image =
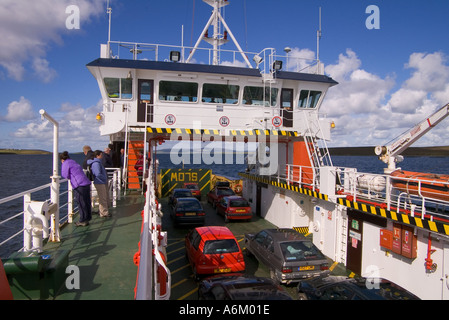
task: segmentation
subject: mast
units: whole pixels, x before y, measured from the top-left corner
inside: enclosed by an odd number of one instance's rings
[[[318,74],[322,74],[321,72],[320,59],[319,55],[320,45],[320,40],[322,35],[321,26],[321,7],[319,7],[319,28],[317,31],[317,72]]]
[[[219,56],[219,47],[224,44],[228,42],[227,36],[229,35],[233,41],[242,56],[248,67],[252,68],[251,64],[241,48],[227,24],[221,14],[219,9],[230,4],[227,0],[202,0],[213,8],[211,16],[206,24],[189,56],[186,61],[186,63],[189,63],[198,48],[199,45],[202,39],[207,42],[213,46],[213,65],[219,65],[220,61]],[[212,24],[214,32],[212,37],[208,37],[208,29]],[[224,34],[220,34],[220,23],[222,23],[225,29]]]
[[[111,22],[112,8],[110,6],[110,1],[108,0],[107,3],[107,12],[109,21],[108,24],[108,40],[107,44],[108,50],[108,58],[110,54],[110,50],[111,32]]]

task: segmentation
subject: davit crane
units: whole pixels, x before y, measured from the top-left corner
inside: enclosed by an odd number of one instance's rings
[[[400,154],[425,134],[449,115],[449,103],[448,103],[424,120],[409,130],[392,140],[392,142],[385,146],[375,146],[375,154],[379,156],[380,159],[389,166],[385,169],[385,173],[390,173],[396,170],[396,163],[401,161],[404,159]]]

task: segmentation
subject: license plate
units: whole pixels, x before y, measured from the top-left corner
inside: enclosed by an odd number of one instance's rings
[[[301,266],[303,267],[299,267],[299,271],[303,271],[314,270],[315,266]]]
[[[194,216],[197,214],[194,212],[188,212],[184,214],[187,216]]]
[[[216,268],[215,270],[214,268],[214,273],[224,273],[231,272],[231,268]]]
[[[242,213],[246,212],[246,210],[242,209],[237,209],[236,212],[238,213]]]

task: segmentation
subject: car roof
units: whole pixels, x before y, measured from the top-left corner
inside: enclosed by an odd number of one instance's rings
[[[222,226],[207,226],[203,227],[197,227],[196,229],[200,236],[204,239],[209,240],[214,239],[212,240],[221,239],[231,239],[229,238],[235,239],[235,237],[231,231],[226,227]]]
[[[232,196],[228,196],[224,197],[225,199],[234,200],[242,199],[243,200],[247,200],[244,198],[240,196],[234,195]]]
[[[311,240],[306,239],[305,236],[292,229],[284,228],[280,228],[276,229],[265,229],[266,232],[273,237],[274,240],[279,241],[303,241],[307,240],[309,241]]]
[[[177,188],[173,190],[173,192],[180,191],[192,191],[190,189],[186,188]]]
[[[358,291],[362,295],[369,299],[412,299],[419,299],[418,297],[404,288],[386,279],[382,278],[375,278],[371,279],[362,277],[356,278],[351,278],[344,276],[328,276],[324,277],[318,277],[310,279],[304,280],[311,286],[318,289],[324,286],[329,285],[336,283],[344,283],[349,286],[353,287],[355,291]],[[378,292],[375,290],[368,289],[366,286],[367,281],[371,282],[375,280],[382,286],[380,287],[384,287],[388,290],[382,290]],[[397,293],[396,289],[397,290],[401,291],[401,294]]]
[[[183,202],[190,202],[188,201],[193,202],[191,201],[195,202],[199,202],[200,201],[196,198],[192,197],[187,197],[183,198],[179,198],[177,201],[178,203]]]

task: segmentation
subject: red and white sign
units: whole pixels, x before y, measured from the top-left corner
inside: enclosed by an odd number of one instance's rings
[[[282,118],[278,116],[274,116],[272,119],[272,124],[274,127],[278,127],[282,126]]]
[[[223,127],[227,127],[230,123],[230,119],[226,116],[222,116],[219,120],[219,124]]]
[[[165,123],[168,125],[174,125],[176,121],[176,117],[175,116],[171,114],[167,114],[165,117]]]

